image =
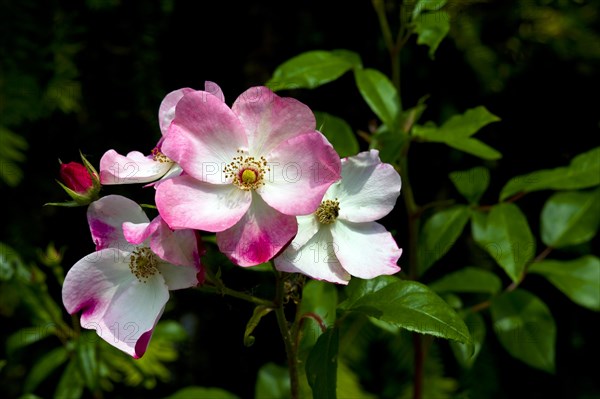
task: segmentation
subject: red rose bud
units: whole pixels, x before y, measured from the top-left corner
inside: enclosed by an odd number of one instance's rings
[[[86,194],[94,185],[91,174],[83,164],[75,162],[71,162],[66,164],[60,164],[60,179],[67,187],[79,194]]]

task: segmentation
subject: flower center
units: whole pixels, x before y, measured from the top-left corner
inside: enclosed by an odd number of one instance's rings
[[[339,215],[339,209],[340,211],[339,202],[336,198],[336,200],[326,200],[322,202],[316,211],[316,216],[319,222],[323,224],[332,224],[336,220]]]
[[[232,178],[234,184],[244,191],[254,190],[264,185],[265,174],[271,169],[267,167],[267,162],[264,157],[256,158],[252,156],[243,155],[244,151],[242,150],[236,150],[240,155],[233,158],[233,161],[226,165],[224,169],[225,178]]]
[[[140,282],[146,283],[149,278],[159,272],[157,268],[158,258],[148,247],[139,247],[133,251],[130,257],[129,267],[132,272]]]
[[[162,163],[172,163],[173,161],[161,152],[159,149],[155,147],[151,152],[154,161]]]

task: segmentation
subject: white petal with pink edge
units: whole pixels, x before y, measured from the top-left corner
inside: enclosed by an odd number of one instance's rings
[[[152,223],[156,223],[157,227],[150,239],[150,247],[155,254],[162,259],[174,265],[200,267],[200,255],[198,247],[198,237],[195,231],[190,229],[172,230],[160,216],[157,216]]]
[[[297,135],[316,130],[315,118],[312,112],[307,106],[292,98],[280,97],[265,87],[252,87],[240,95],[233,104],[232,109],[243,125],[249,137],[248,142],[251,154],[259,157],[265,155],[282,142]]]
[[[270,260],[289,243],[297,232],[297,223],[295,217],[283,214],[272,208],[261,199],[256,193],[252,195],[252,203],[246,214],[232,227],[224,231],[217,233],[217,242],[220,250],[235,263],[241,266],[253,266]]]
[[[175,108],[177,104],[184,95],[190,92],[194,92],[194,89],[188,88],[180,88],[182,89],[175,90],[167,94],[162,101],[159,107],[158,117],[159,125],[161,132],[163,136],[167,133],[168,128],[175,116]]]
[[[160,162],[155,160],[150,156],[144,156],[141,152],[133,151],[124,156],[119,154],[113,150],[109,150],[102,157],[100,163],[100,178],[101,184],[106,185],[145,183],[154,181],[166,175],[174,166],[174,162],[164,161]]]
[[[202,280],[199,268],[195,266],[187,266],[175,265],[165,262],[160,262],[157,266],[169,290],[178,290],[197,286]]]
[[[162,144],[161,150],[168,157],[180,165],[185,172],[199,180],[215,184],[224,184],[229,182],[225,177],[223,169],[228,164],[238,155],[237,151],[241,149],[247,149],[247,139],[244,129],[231,109],[218,98],[211,94],[203,91],[196,91],[187,94],[177,103],[175,117]]]
[[[347,284],[351,276],[342,267],[336,256],[337,249],[333,241],[329,227],[323,225],[303,246],[297,247],[293,243],[280,255],[274,261],[275,267],[281,271],[292,273],[301,273],[318,280],[323,280],[340,284]]]
[[[381,224],[375,222],[359,223],[346,222],[339,219],[330,226],[337,258],[345,270],[352,275],[364,279],[368,279],[383,275],[389,275],[398,272],[401,268],[396,264],[402,252],[391,235]]]
[[[327,189],[340,178],[341,163],[338,155],[324,136],[318,132],[313,132],[294,137],[282,143],[267,155],[270,169],[265,185],[259,188],[258,192],[269,205],[283,213],[293,215],[306,215],[315,211],[320,204]]]
[[[232,226],[238,222],[250,207],[251,199],[251,193],[240,189],[234,185],[216,185],[199,181],[190,176],[184,175],[164,181],[157,186],[155,200],[160,214],[167,224],[173,229],[186,229],[186,228],[216,232],[224,230]]]
[[[340,203],[339,218],[353,222],[368,222],[377,220],[385,216],[394,208],[401,189],[401,180],[399,175],[393,167],[389,164],[382,163],[379,158],[377,150],[370,150],[342,160],[342,179],[331,187],[325,195],[325,199],[337,199]]]
[[[110,247],[117,248],[124,250],[132,249],[132,245],[125,239],[122,228],[123,223],[127,222],[138,223],[148,223],[149,219],[139,205],[133,201],[125,197],[117,195],[110,195],[103,197],[89,205],[87,212],[87,217],[93,240],[98,250]]]
[[[96,330],[98,335],[107,342],[134,357],[139,358],[145,353],[151,333],[162,313],[169,296],[168,289],[164,279],[158,271],[144,282],[139,281],[129,269],[129,261],[131,253],[113,248],[108,248],[91,254],[77,262],[68,272],[63,285],[62,296],[65,307],[70,314],[82,311],[80,323],[83,328]]]

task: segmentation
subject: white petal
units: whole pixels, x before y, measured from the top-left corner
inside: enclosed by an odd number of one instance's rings
[[[100,180],[103,185],[129,184],[136,183],[145,183],[152,182],[165,176],[172,169],[174,162],[163,162],[155,161],[152,156],[144,156],[141,152],[135,151],[129,153],[125,156],[119,154],[113,150],[109,150],[102,157],[100,163]]]
[[[165,262],[161,262],[158,267],[165,282],[169,290],[175,290],[193,287],[197,286],[202,281],[202,275],[200,269],[195,266],[187,266],[175,265]]]

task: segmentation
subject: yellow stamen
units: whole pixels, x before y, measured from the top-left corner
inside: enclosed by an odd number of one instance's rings
[[[339,209],[340,211],[339,202],[336,198],[336,200],[326,200],[322,202],[315,213],[317,218],[320,223],[325,224],[332,224],[336,220],[339,215]]]

